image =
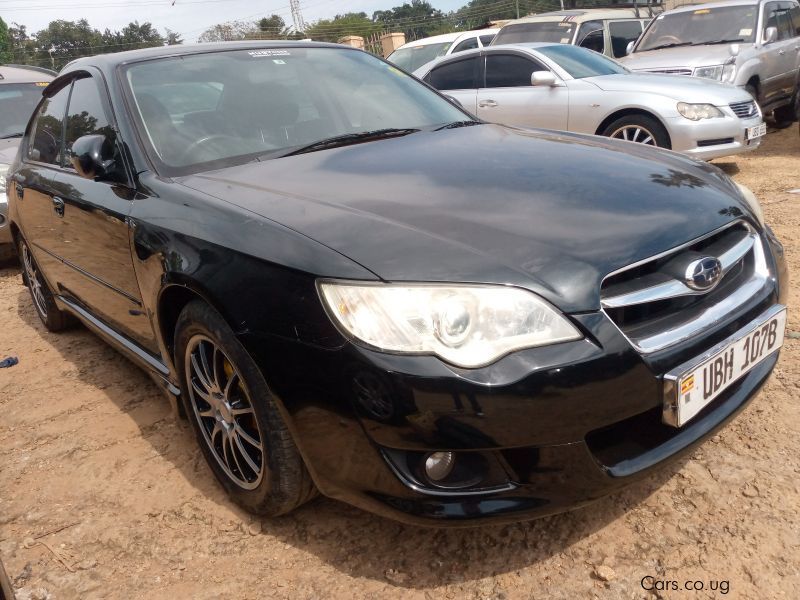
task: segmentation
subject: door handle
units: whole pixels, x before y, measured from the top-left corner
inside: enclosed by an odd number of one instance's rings
[[[497,106],[497,102],[493,100],[489,99],[490,100],[484,100],[479,102],[478,106],[482,108],[492,107],[496,107]]]
[[[65,211],[65,204],[64,200],[58,197],[53,197],[52,201],[54,210],[57,216],[63,218]]]

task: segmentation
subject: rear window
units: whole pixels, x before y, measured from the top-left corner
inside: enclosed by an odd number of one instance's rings
[[[493,41],[493,45],[534,42],[571,43],[576,29],[576,24],[572,22],[558,21],[544,22],[519,23],[507,25],[500,30]]]
[[[398,49],[386,59],[408,72],[412,72],[440,56],[444,56],[451,45],[451,42],[446,42]]]
[[[29,120],[37,104],[41,100],[43,88],[48,84],[44,82],[40,84],[33,83],[19,84],[0,84],[0,138],[16,137],[23,134]]]

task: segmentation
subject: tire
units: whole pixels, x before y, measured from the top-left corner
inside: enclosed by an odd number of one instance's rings
[[[274,399],[260,370],[219,313],[202,301],[196,300],[189,303],[180,314],[176,326],[175,361],[181,381],[181,396],[187,416],[207,463],[232,500],[248,511],[262,516],[277,516],[295,509],[316,495],[316,489]]]
[[[749,83],[745,86],[745,90],[751,95],[754,100],[758,103],[758,90],[756,86],[751,83]]]
[[[794,123],[797,118],[794,106],[794,101],[792,103],[782,106],[774,110],[772,113],[773,126],[777,129],[784,129],[789,127]]]
[[[53,295],[47,283],[42,276],[37,264],[25,241],[20,238],[18,245],[18,252],[22,268],[23,283],[27,286],[30,292],[34,308],[36,312],[46,329],[51,332],[59,332],[69,328],[74,324],[73,319],[67,314],[58,309]]]
[[[601,135],[608,137],[641,143],[668,149],[672,149],[668,133],[661,123],[654,118],[646,115],[635,114],[625,116],[615,120],[602,131]]]

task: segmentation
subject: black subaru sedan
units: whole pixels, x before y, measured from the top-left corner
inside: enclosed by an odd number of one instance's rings
[[[405,72],[364,52],[331,44],[254,42],[149,49],[77,60],[46,89],[8,174],[12,227],[36,311],[51,332],[80,321],[148,371],[179,403],[214,474],[236,502],[259,515],[282,515],[320,493],[406,522],[449,524],[520,520],[573,508],[622,487],[687,451],[729,421],[759,392],[777,362],[786,323],[787,276],[782,246],[765,224],[756,198],[713,166],[669,152],[622,141],[483,123]]]

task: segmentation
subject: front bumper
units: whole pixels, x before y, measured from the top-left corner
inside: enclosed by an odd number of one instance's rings
[[[758,148],[764,136],[747,141],[745,132],[749,128],[760,125],[763,121],[760,116],[743,119],[735,116],[728,107],[719,107],[723,112],[725,116],[720,118],[692,121],[683,117],[668,118],[667,124],[672,144],[672,149],[692,156],[702,160],[707,160],[747,152]]]
[[[769,260],[772,277],[765,288],[704,334],[647,356],[640,355],[603,312],[572,315],[573,322],[586,334],[584,340],[517,352],[483,369],[458,369],[430,356],[399,356],[372,351],[349,343],[328,349],[288,339],[242,332],[240,338],[261,367],[280,402],[289,426],[314,480],[323,494],[404,522],[428,525],[473,525],[480,521],[502,522],[523,520],[572,509],[611,493],[648,474],[667,461],[683,455],[735,416],[763,386],[777,361],[776,353],[748,373],[681,429],[662,424],[662,375],[720,342],[775,305],[784,302],[788,281],[781,248],[771,235],[764,235],[771,249]],[[464,490],[443,490],[422,481],[402,465],[403,457],[424,456],[433,450],[485,456],[503,480]]]

